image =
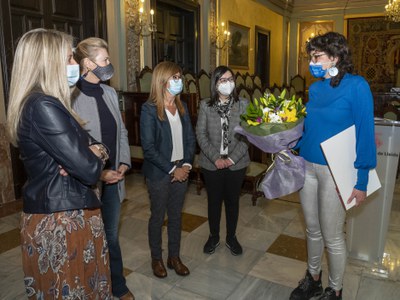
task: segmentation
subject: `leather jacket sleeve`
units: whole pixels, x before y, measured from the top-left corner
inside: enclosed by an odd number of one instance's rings
[[[89,148],[89,144],[95,143],[93,138],[89,136],[71,116],[58,100],[45,96],[39,101],[35,101],[32,111],[34,112],[31,117],[31,138],[49,155],[72,176],[81,182],[86,185],[94,185],[99,178],[103,167],[103,163]]]

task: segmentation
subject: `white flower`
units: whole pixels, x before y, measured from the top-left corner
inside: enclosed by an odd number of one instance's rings
[[[263,109],[263,114],[269,113],[269,112],[271,109],[267,107],[266,107],[264,108]]]
[[[270,113],[269,115],[269,119],[271,123],[282,123],[282,120],[280,116],[274,113]]]

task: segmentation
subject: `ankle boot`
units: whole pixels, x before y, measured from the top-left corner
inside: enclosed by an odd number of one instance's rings
[[[305,277],[300,281],[298,287],[295,288],[292,292],[290,296],[290,300],[308,300],[313,297],[321,295],[323,291],[321,280],[322,270],[319,275],[319,280],[315,281],[313,277],[309,272],[307,269]]]

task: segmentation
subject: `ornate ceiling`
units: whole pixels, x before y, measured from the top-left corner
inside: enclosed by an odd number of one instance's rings
[[[388,0],[318,0],[253,0],[260,3],[279,13],[284,13],[285,11],[290,14],[298,14],[308,12],[318,12],[322,14],[331,11],[335,11],[339,10],[346,11],[356,11],[359,9],[368,9],[379,12],[384,12],[384,7],[388,2]]]

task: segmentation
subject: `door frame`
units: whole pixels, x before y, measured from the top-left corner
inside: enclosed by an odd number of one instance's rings
[[[271,31],[266,29],[259,26],[255,26],[255,49],[254,64],[255,68],[254,71],[255,75],[260,75],[256,72],[258,57],[259,53],[258,52],[258,48],[259,44],[258,35],[259,33],[268,36],[268,40],[267,49],[268,52],[267,63],[268,68],[264,71],[266,71],[266,78],[264,84],[269,87],[270,73],[270,49],[271,35]]]

